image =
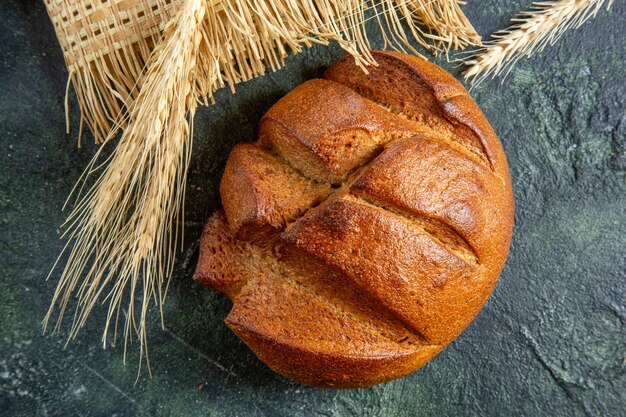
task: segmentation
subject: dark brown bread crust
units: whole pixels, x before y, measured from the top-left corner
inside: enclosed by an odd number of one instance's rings
[[[508,253],[513,221],[513,201],[506,157],[490,125],[461,84],[443,70],[419,58],[392,52],[373,52],[379,66],[364,74],[349,57],[338,61],[326,71],[326,80],[312,80],[295,89],[269,110],[260,123],[258,143],[239,144],[231,153],[220,188],[225,213],[215,213],[205,227],[195,279],[228,295],[235,304],[225,323],[270,367],[283,375],[308,384],[338,387],[368,386],[411,373],[433,357],[471,322],[491,293]]]

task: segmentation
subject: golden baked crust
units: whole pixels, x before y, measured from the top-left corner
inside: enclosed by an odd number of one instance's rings
[[[373,52],[379,66],[365,74],[347,57],[328,68],[324,80],[313,80],[300,85],[269,110],[260,123],[258,142],[237,145],[229,158],[220,187],[224,211],[213,214],[205,227],[195,279],[228,295],[235,303],[225,322],[269,367],[286,376],[313,385],[344,387],[368,386],[411,373],[432,358],[469,324],[489,297],[506,259],[513,225],[513,200],[506,158],[492,128],[462,85],[442,69],[422,59],[393,52]]]

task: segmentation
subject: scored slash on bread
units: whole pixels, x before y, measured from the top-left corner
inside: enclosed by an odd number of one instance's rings
[[[439,140],[444,140],[453,146],[463,146],[476,157],[482,159],[499,173],[503,177],[509,178],[508,167],[504,153],[495,133],[475,102],[469,95],[461,83],[441,68],[421,58],[396,52],[378,51],[376,55],[377,66],[368,75],[354,65],[348,57],[344,57],[328,68],[324,77],[349,87],[364,97],[369,99],[388,109],[392,113],[416,122],[436,134]]]
[[[391,52],[373,52],[378,64],[367,76],[348,59],[341,59],[326,71],[326,80],[312,80],[298,87],[273,106],[261,120],[258,142],[238,144],[230,155],[220,187],[224,211],[213,214],[205,227],[195,279],[226,294],[235,303],[225,322],[269,367],[286,376],[313,385],[340,387],[368,386],[411,373],[433,357],[471,322],[489,296],[506,259],[512,231],[513,201],[506,158],[492,128],[462,86],[445,71],[419,58]]]
[[[372,307],[359,302],[358,295],[349,290],[343,291],[331,282],[327,282],[328,276],[302,275],[297,268],[286,268],[269,253],[250,243],[234,239],[222,212],[217,212],[211,216],[201,243],[204,251],[199,261],[197,279],[226,294],[235,301],[233,308],[226,319],[226,324],[256,352],[262,360],[269,364],[280,363],[275,369],[287,376],[306,383],[339,387],[371,385],[383,376],[387,379],[403,376],[422,365],[444,347],[419,343],[412,334],[385,314],[372,311]],[[387,369],[386,374],[381,374],[381,369]]]
[[[349,174],[356,168],[364,165],[383,149],[384,144],[395,138],[411,136],[421,129],[418,125],[397,117],[344,85],[328,80],[314,79],[303,84],[284,97],[269,110],[262,119],[259,128],[259,145],[271,147],[281,154],[288,162],[308,177],[322,182],[338,184],[346,180]]]
[[[237,231],[237,238],[261,242],[273,233],[285,227],[287,223],[295,220],[311,207],[318,204],[332,192],[330,184],[313,181],[301,175],[290,165],[268,150],[251,143],[243,143],[236,146],[230,154],[220,186],[223,207],[227,213],[238,213],[231,217],[231,228]]]

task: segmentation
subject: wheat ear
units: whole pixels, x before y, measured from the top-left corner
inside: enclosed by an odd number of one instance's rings
[[[110,324],[115,323],[115,333],[122,308],[125,319],[123,330],[125,345],[135,333],[140,341],[142,357],[150,364],[145,348],[147,314],[151,298],[161,307],[166,289],[164,279],[170,275],[178,242],[179,218],[182,212],[186,173],[191,150],[192,126],[188,121],[195,111],[197,98],[195,74],[198,50],[202,37],[201,27],[206,9],[204,0],[187,0],[175,18],[166,25],[162,39],[152,54],[140,93],[130,108],[130,122],[110,158],[110,162],[89,192],[80,199],[66,222],[68,243],[73,246],[44,322],[47,326],[57,302],[60,308],[57,330],[74,292],[78,302],[69,338],[75,337],[98,300],[103,296],[108,302],[107,324],[102,340],[105,348]],[[98,154],[87,170],[94,171]],[[123,300],[129,301],[123,310]],[[114,131],[106,139],[113,139]]]
[[[554,44],[568,29],[577,28],[590,18],[595,16],[606,2],[608,10],[614,0],[561,0],[548,2],[535,2],[531,10],[520,14],[512,20],[512,26],[493,35],[494,40],[484,43],[483,47],[473,52],[462,61],[467,67],[464,73],[465,79],[471,79],[471,84],[478,84],[489,76],[507,75],[515,63],[522,57],[529,57],[536,52],[540,52],[548,45]]]

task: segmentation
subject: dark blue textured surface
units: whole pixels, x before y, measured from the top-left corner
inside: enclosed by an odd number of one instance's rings
[[[286,69],[240,86],[235,97],[225,91],[218,94],[218,106],[199,110],[186,207],[186,246],[179,258],[165,312],[167,329],[162,333],[154,316],[151,344],[154,378],[144,373],[135,386],[136,359],[124,368],[121,348],[101,350],[99,335],[105,311],[95,311],[90,327],[64,351],[62,337],[41,336],[40,324],[59,274],[49,282],[43,281],[63,243],[59,241],[62,203],[95,150],[87,136],[81,149],[75,147],[76,130],[66,135],[62,108],[67,73],[42,1],[3,0],[0,9],[0,416],[219,416],[431,416],[623,416],[626,400],[625,360],[626,356],[626,185],[626,85],[624,76],[626,11],[621,1],[535,58],[520,61],[505,82],[488,81],[472,92],[500,137],[509,158],[516,200],[516,225],[510,256],[500,281],[489,303],[470,327],[434,360],[412,376],[366,390],[325,390],[311,388],[286,380],[268,370],[221,322],[231,307],[225,298],[191,282],[203,220],[219,204],[217,186],[228,152],[239,141],[253,140],[260,116],[280,97],[303,81],[322,73],[324,66],[343,54],[338,48],[316,47],[288,60]],[[531,4],[527,1],[490,0],[468,4],[466,12],[482,35],[504,27],[514,12]],[[72,100],[72,124],[78,124],[76,103]]]

